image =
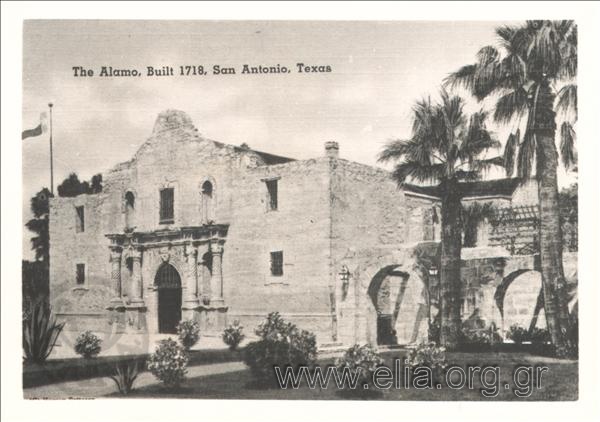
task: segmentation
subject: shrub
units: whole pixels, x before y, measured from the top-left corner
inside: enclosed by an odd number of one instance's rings
[[[529,338],[532,344],[537,345],[544,345],[550,342],[551,341],[551,337],[548,330],[546,329],[542,329],[535,327],[529,334]]]
[[[294,324],[284,321],[277,312],[269,314],[266,321],[259,325],[255,332],[261,339],[251,343],[246,346],[243,360],[250,368],[258,382],[268,384],[275,381],[274,370],[275,365],[282,368],[290,366],[296,368],[300,365],[311,365],[315,362],[317,354],[315,335],[307,331],[298,329]]]
[[[415,348],[410,351],[407,358],[409,366],[415,367],[419,366],[420,367],[426,366],[434,370],[438,369],[442,370],[447,366],[446,351],[445,347],[438,347],[436,343],[432,342],[422,342]]]
[[[154,376],[168,387],[178,387],[185,377],[187,370],[188,357],[184,348],[171,338],[158,341],[158,346],[154,353],[149,356],[147,365],[149,370]]]
[[[461,344],[464,349],[475,351],[484,350],[489,350],[498,344],[502,342],[502,338],[499,333],[497,327],[492,322],[488,327],[480,329],[470,329],[463,326],[461,333]]]
[[[199,333],[200,331],[198,322],[191,320],[187,320],[185,321],[181,321],[177,326],[177,333],[180,341],[183,347],[188,350],[198,342],[200,336]]]
[[[100,353],[102,340],[97,336],[88,330],[81,333],[77,338],[75,344],[75,352],[85,358],[91,358],[96,356]]]
[[[515,344],[520,345],[525,341],[527,341],[529,337],[528,335],[528,331],[524,328],[514,323],[509,329],[506,335],[508,339],[512,340]]]
[[[133,389],[133,385],[139,373],[138,364],[136,361],[126,361],[115,365],[114,374],[109,377],[115,382],[119,391],[121,395],[128,395]]]
[[[45,361],[52,351],[61,332],[64,327],[64,323],[57,323],[55,318],[52,314],[50,306],[43,302],[39,302],[36,304],[32,305],[28,314],[23,323],[23,346],[26,362],[41,363]]]
[[[357,376],[357,392],[361,392],[365,390],[365,385],[372,386],[373,380],[373,374],[377,367],[383,364],[383,360],[379,355],[376,349],[369,345],[360,345],[356,344],[347,350],[341,358],[336,359],[336,366],[342,371],[348,367],[352,375],[352,379]]]
[[[224,330],[222,338],[225,344],[229,346],[229,349],[233,351],[236,350],[241,341],[246,337],[243,333],[243,327],[240,325],[238,320],[235,320],[234,323]]]

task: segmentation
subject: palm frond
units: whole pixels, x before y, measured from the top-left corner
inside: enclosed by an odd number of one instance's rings
[[[474,181],[479,180],[481,179],[481,175],[478,171],[474,170],[456,170],[455,173],[456,178],[461,181]]]
[[[380,162],[384,163],[388,162],[392,160],[399,160],[408,153],[407,140],[392,140],[385,144],[383,149],[380,153],[377,159]]]
[[[515,159],[516,151],[520,142],[520,129],[517,129],[516,133],[510,134],[507,140],[504,151],[503,162],[506,172],[506,177],[511,177],[514,171]]]
[[[465,65],[455,72],[451,73],[445,78],[443,82],[443,86],[453,88],[462,87],[470,91],[473,89],[474,82],[474,78],[477,71],[477,64],[471,64],[469,65]]]
[[[577,163],[577,157],[575,145],[576,135],[575,131],[569,122],[563,122],[561,126],[560,137],[561,137],[560,148],[561,158],[564,165],[566,169],[570,169],[574,165]]]
[[[504,161],[502,157],[498,156],[493,158],[485,159],[481,159],[473,160],[470,167],[472,171],[474,171],[480,175],[488,171],[493,167],[504,167]]]
[[[577,84],[569,84],[562,87],[559,91],[557,95],[556,109],[566,115],[573,112],[575,120],[577,119],[578,108],[577,107]]]
[[[478,51],[477,56],[478,60],[480,64],[485,65],[493,62],[497,60],[500,55],[498,51],[495,47],[491,46],[485,46]]]
[[[433,151],[427,143],[419,138],[414,138],[407,140],[394,140],[387,143],[379,156],[378,161],[382,162],[397,161],[402,159],[417,162],[423,165],[427,165],[434,161],[431,155]]]
[[[392,174],[393,179],[401,186],[409,178],[419,182],[438,182],[445,176],[446,165],[442,163],[429,165],[424,165],[418,162],[410,161],[405,161],[396,165],[396,166]]]
[[[521,86],[499,98],[496,104],[494,114],[494,120],[499,123],[506,124],[510,122],[515,115],[519,115],[525,112],[527,108],[527,93]]]

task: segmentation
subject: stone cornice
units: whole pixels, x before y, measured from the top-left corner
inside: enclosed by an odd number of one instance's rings
[[[229,224],[211,224],[200,226],[188,226],[172,229],[160,229],[152,231],[134,231],[130,232],[105,234],[105,236],[110,239],[112,248],[118,247],[129,246],[145,249],[170,245],[174,246],[178,245],[212,243],[222,243],[227,234]]]

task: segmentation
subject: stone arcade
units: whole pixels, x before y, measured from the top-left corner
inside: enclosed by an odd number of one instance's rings
[[[336,142],[326,142],[323,158],[296,160],[212,141],[200,135],[185,112],[169,110],[158,115],[152,134],[132,159],[105,173],[102,193],[66,198],[53,198],[50,203],[50,299],[57,315],[67,322],[66,330],[129,333],[173,333],[180,319],[195,319],[200,323],[203,336],[220,335],[226,324],[239,319],[249,334],[271,311],[279,311],[284,318],[316,333],[319,345],[363,343],[413,343],[426,338],[430,304],[429,292],[436,287],[436,268],[423,266],[424,258],[435,256],[439,238],[439,196],[431,189],[409,185],[400,190],[385,170],[341,159]],[[482,270],[465,265],[465,318],[477,310],[485,320],[500,322],[501,314],[494,301],[496,289],[504,280],[511,256],[503,247],[487,248],[470,253],[474,259],[489,259],[490,273],[482,279]],[[535,203],[530,186],[519,188],[511,179],[466,185],[466,201],[483,199],[507,206],[522,199]],[[489,245],[483,237],[481,246]]]

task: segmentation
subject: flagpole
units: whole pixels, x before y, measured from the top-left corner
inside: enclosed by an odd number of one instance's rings
[[[54,195],[54,193],[53,186],[54,188],[53,179],[53,141],[52,137],[53,133],[52,112],[53,103],[49,103],[48,105],[49,109],[49,113],[50,127],[49,135],[50,157],[50,164],[51,194]]]

